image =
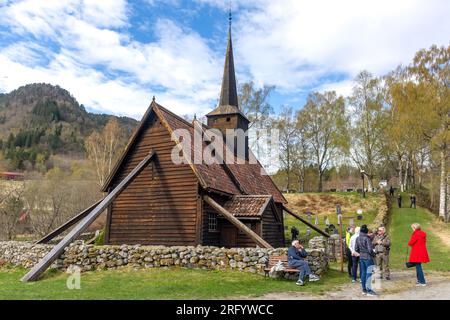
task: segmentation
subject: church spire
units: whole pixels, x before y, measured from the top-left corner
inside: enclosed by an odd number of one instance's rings
[[[216,116],[223,115],[238,114],[242,116],[247,122],[248,120],[242,112],[239,107],[234,63],[233,50],[231,28],[232,19],[231,10],[231,3],[230,6],[229,21],[228,36],[228,40],[223,75],[222,79],[222,83],[219,101],[218,106],[212,111],[205,116]]]
[[[231,29],[231,23],[232,19],[231,14],[231,8],[230,6],[228,41],[220,97],[218,105],[216,108],[206,115],[208,127],[220,130],[222,134],[226,137],[228,133],[227,131],[232,130],[237,135],[233,135],[230,140],[226,139],[226,143],[231,147],[234,147],[234,152],[235,156],[248,160],[248,136],[246,136],[248,130],[249,120],[239,108],[236,81],[234,65]],[[244,148],[238,147],[238,140],[242,142],[242,139],[244,142]],[[244,132],[244,136],[238,139],[238,135],[242,136]]]
[[[223,75],[222,82],[221,93],[220,97],[219,106],[233,106],[239,108],[238,101],[236,81],[234,63],[232,42],[231,29],[231,23],[232,19],[230,10],[229,19],[228,41],[227,48]]]

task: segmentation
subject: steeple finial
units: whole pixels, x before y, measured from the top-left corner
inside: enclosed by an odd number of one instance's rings
[[[232,19],[231,12],[231,0],[230,3],[229,22],[228,41],[225,61],[224,70],[219,106],[233,106],[238,108],[238,100],[236,82],[234,64],[233,52],[231,32],[231,23]]]
[[[229,2],[229,26],[231,29],[232,19],[232,7],[231,0]]]

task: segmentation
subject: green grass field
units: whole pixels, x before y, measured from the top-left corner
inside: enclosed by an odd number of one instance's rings
[[[16,269],[1,268],[0,273],[0,299],[139,299],[213,299],[258,296],[268,293],[277,292],[304,292],[320,294],[346,282],[347,276],[335,270],[330,270],[319,282],[309,283],[303,287],[296,286],[294,280],[273,279],[259,275],[235,271],[215,271],[184,269],[162,269],[130,270],[126,269],[118,270],[85,272],[81,274],[81,289],[75,289],[69,290],[66,285],[68,274],[59,271],[47,272],[44,278],[39,281],[31,283],[22,283],[19,279],[26,273],[25,269]]]
[[[415,222],[422,224],[422,229],[427,233],[427,245],[431,262],[425,265],[425,269],[440,271],[450,271],[450,247],[442,242],[437,233],[440,229],[437,228],[438,223],[436,217],[427,210],[419,207],[417,209],[403,208],[399,209],[396,203],[393,203],[392,214],[389,230],[392,239],[391,254],[391,267],[399,269],[404,268],[404,264],[406,260],[406,256],[407,244],[410,238],[412,231],[410,225]],[[450,226],[446,226],[447,231],[450,231]],[[410,204],[406,200],[404,205]],[[403,198],[407,200],[406,193]]]
[[[267,293],[286,292],[303,292],[319,294],[336,290],[341,285],[348,283],[348,277],[346,273],[340,273],[338,264],[333,264],[330,269],[320,282],[308,284],[304,287],[297,287],[294,280],[272,279],[259,275],[235,271],[213,271],[176,268],[168,269],[152,269],[140,270],[124,269],[81,273],[81,289],[67,289],[66,282],[69,275],[60,271],[47,271],[41,280],[33,283],[23,283],[19,280],[28,270],[18,268],[0,267],[0,299],[184,299],[213,299],[247,297],[257,297]],[[434,215],[422,208],[414,209],[405,208],[399,209],[393,206],[389,230],[392,239],[391,264],[391,269],[404,269],[405,258],[407,243],[412,232],[410,228],[411,223],[420,222],[428,235],[428,247],[432,263],[425,265],[425,270],[450,271],[450,246],[444,244],[436,233],[442,229],[450,233],[450,225],[440,225],[441,229],[436,228],[437,222]],[[369,212],[364,215],[363,223],[369,224],[375,216],[375,212]],[[287,216],[286,225],[298,222]],[[335,213],[329,217],[331,223],[335,223]],[[321,223],[318,227],[324,227],[322,216]],[[353,215],[344,210],[344,215]],[[303,226],[297,225],[304,230]]]

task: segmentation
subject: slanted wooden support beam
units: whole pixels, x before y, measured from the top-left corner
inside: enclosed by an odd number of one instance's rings
[[[35,244],[39,244],[46,243],[54,238],[75,224],[80,221],[96,208],[100,203],[103,200],[100,200],[95,203],[89,207],[84,210],[80,213],[69,220],[62,225],[55,229],[51,232],[39,240],[35,242]]]
[[[314,225],[310,223],[301,217],[297,214],[293,212],[287,208],[283,205],[283,210],[285,211],[305,224],[322,235],[328,238],[330,237],[330,235],[322,230],[318,228]]]
[[[74,240],[88,227],[127,186],[148,164],[152,159],[155,154],[152,150],[150,154],[145,157],[102,201],[84,218],[45,256],[21,279],[24,282],[33,281],[37,280],[40,275],[64,252],[64,248],[70,244]]]
[[[249,228],[235,217],[228,211],[210,197],[205,195],[203,198],[209,205],[220,213],[229,221],[240,230],[243,232],[258,244],[259,246],[270,249],[273,249],[273,247],[261,237]]]

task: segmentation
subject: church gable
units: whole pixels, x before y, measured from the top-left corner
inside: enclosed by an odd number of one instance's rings
[[[121,181],[136,164],[152,150],[156,152],[156,157],[126,188],[113,202],[110,207],[107,241],[112,244],[130,243],[176,245],[195,245],[197,241],[197,234],[196,230],[198,221],[197,210],[197,202],[198,182],[196,177],[189,165],[177,165],[172,162],[171,153],[175,144],[163,122],[154,112],[149,112],[127,149],[127,150],[110,183],[110,187],[113,187]]]

